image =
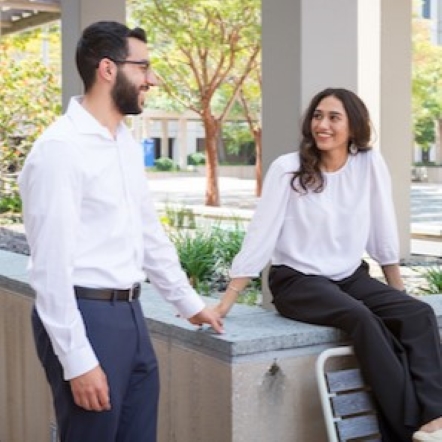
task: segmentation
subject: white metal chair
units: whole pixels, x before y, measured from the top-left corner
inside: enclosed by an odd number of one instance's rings
[[[316,362],[316,374],[322,407],[326,425],[329,442],[360,441],[381,441],[375,406],[370,389],[364,382],[357,364],[354,368],[338,369],[329,369],[327,364],[333,358],[354,355],[352,346],[343,346],[325,350],[320,354]]]

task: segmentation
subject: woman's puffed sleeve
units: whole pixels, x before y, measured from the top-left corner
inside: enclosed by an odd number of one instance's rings
[[[371,159],[371,175],[370,198],[370,232],[367,247],[367,253],[376,261],[381,265],[385,265],[398,263],[399,259],[399,243],[395,211],[393,201],[390,175],[386,164],[381,154],[378,150],[373,150],[370,155]]]
[[[285,166],[287,156],[282,156],[275,160],[271,165],[265,177],[262,194],[249,226],[240,251],[233,261],[230,273],[230,277],[257,277],[270,260],[273,252],[284,221],[287,203],[291,189],[290,182],[292,177],[292,173],[288,172]]]

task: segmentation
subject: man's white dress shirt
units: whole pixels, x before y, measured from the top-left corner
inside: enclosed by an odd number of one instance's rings
[[[334,173],[325,173],[325,189],[318,193],[310,191],[306,194],[295,193],[290,184],[294,171],[299,170],[299,153],[284,154],[273,162],[266,175],[262,194],[240,252],[235,258],[230,271],[230,277],[256,277],[269,261],[274,265],[285,265],[306,274],[321,275],[333,280],[339,280],[351,275],[360,264],[365,251],[381,265],[399,263],[399,253],[396,220],[392,201],[390,177],[385,163],[379,151],[375,149],[349,156],[345,165]]]
[[[186,275],[181,269],[175,249],[166,235],[157,217],[149,191],[145,174],[142,148],[133,138],[125,125],[121,122],[115,137],[80,105],[81,97],[71,98],[67,112],[44,132],[35,144],[19,177],[26,233],[31,250],[30,269],[30,283],[36,292],[36,309],[49,335],[55,351],[64,369],[64,379],[70,379],[86,372],[99,364],[86,335],[83,321],[79,311],[73,289],[75,285],[96,288],[126,289],[148,277],[160,294],[175,307],[183,317],[189,318],[205,308],[203,301],[189,285]]]

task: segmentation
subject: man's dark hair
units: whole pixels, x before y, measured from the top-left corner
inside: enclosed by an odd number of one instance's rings
[[[85,28],[77,45],[76,54],[76,62],[77,68],[84,85],[85,92],[89,91],[95,80],[96,70],[100,61],[104,58],[108,58],[114,60],[125,60],[128,55],[128,42],[127,40],[130,36],[146,43],[146,34],[144,30],[140,28],[131,29],[120,23],[112,21],[101,21],[92,24]]]

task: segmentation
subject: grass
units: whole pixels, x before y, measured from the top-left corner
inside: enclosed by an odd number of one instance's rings
[[[435,266],[437,267],[432,267],[428,269],[421,273],[423,277],[424,277],[426,281],[426,285],[419,287],[421,291],[426,294],[442,294],[442,266]]]

